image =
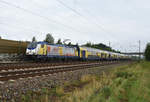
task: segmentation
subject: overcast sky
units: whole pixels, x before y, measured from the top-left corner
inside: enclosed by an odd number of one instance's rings
[[[149,42],[150,36],[150,0],[0,0],[0,36],[5,39],[21,40],[25,41],[26,40],[30,41],[34,35],[38,41],[44,40],[46,33],[52,33],[52,34],[57,42],[57,38],[66,39],[70,39],[74,43],[84,44],[88,41],[95,43],[104,43],[108,45],[111,41],[111,47],[118,50],[125,51],[129,52],[138,51],[138,41],[141,40],[142,51],[144,50],[146,43]]]

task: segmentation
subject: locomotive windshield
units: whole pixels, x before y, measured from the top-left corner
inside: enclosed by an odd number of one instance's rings
[[[37,44],[37,42],[32,42],[34,43],[30,43],[27,48],[30,49],[36,48]]]

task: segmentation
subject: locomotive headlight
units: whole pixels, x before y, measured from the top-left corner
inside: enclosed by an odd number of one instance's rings
[[[34,48],[33,50],[31,49],[27,49],[26,54],[29,55],[33,55],[34,52],[35,54]]]

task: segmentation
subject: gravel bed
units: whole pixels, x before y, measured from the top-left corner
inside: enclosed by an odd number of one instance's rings
[[[20,96],[27,93],[25,92],[31,91],[35,92],[39,91],[43,88],[53,88],[55,86],[61,85],[60,86],[64,84],[64,82],[69,81],[78,80],[82,77],[81,76],[88,74],[99,74],[106,70],[107,69],[116,68],[114,67],[119,66],[123,64],[116,64],[114,65],[110,65],[98,67],[94,68],[78,70],[74,71],[64,72],[60,73],[50,74],[49,75],[30,78],[19,79],[14,81],[15,80],[11,80],[6,82],[0,82],[0,102],[19,102],[18,99],[22,97]]]
[[[7,54],[0,54],[0,63],[7,63],[12,62],[19,61],[24,57],[21,53],[20,55],[16,54],[9,54],[5,53]]]

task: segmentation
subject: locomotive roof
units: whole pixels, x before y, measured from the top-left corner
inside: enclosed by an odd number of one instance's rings
[[[62,47],[74,48],[76,46],[71,46],[60,44],[52,44],[42,41],[44,42],[37,42],[37,44],[43,44],[55,46]]]
[[[114,53],[116,52],[112,52],[104,50],[94,48],[83,46],[81,47],[84,48],[97,51],[108,53]]]
[[[80,47],[83,48],[91,50],[94,50],[99,52],[103,52],[113,54],[121,56],[125,56],[127,55],[115,52],[107,51],[94,48],[83,46]]]

